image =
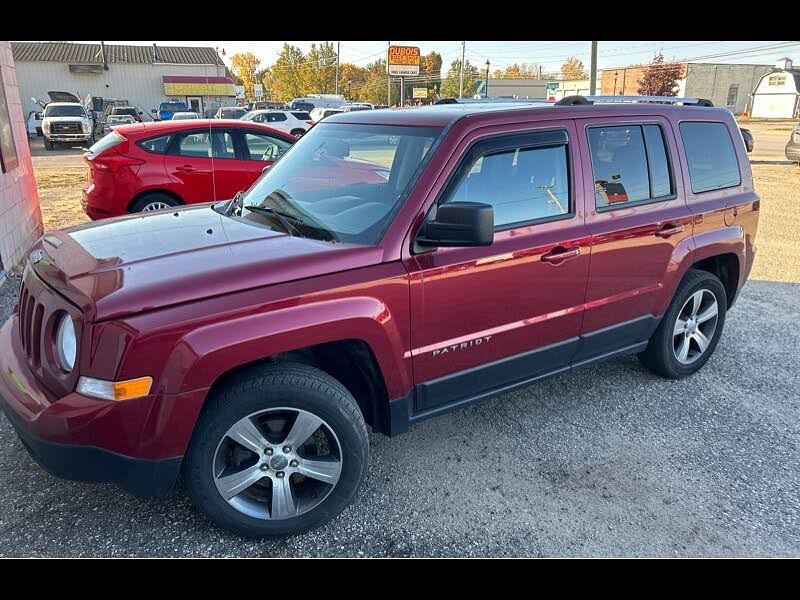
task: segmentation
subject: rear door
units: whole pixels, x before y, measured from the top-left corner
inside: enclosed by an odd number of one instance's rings
[[[583,339],[575,362],[590,359],[646,341],[654,330],[674,287],[673,279],[681,260],[692,248],[692,216],[686,204],[682,178],[675,176],[674,165],[679,165],[676,142],[669,122],[661,116],[606,119],[586,119],[578,121],[582,151],[586,155],[584,182],[587,200],[587,225],[592,236],[592,256],[582,333]]]
[[[584,220],[581,163],[573,121],[552,121],[515,133],[481,138],[472,133],[459,147],[462,154],[454,175],[439,196],[436,204],[453,201],[478,201],[495,207],[495,242],[489,247],[443,248],[410,256],[407,265],[412,276],[411,302],[414,321],[412,358],[416,388],[415,411],[435,412],[450,404],[472,399],[567,367],[577,348],[591,252]]]
[[[286,113],[274,111],[266,113],[266,118],[263,123],[269,126],[289,133],[291,128]]]
[[[173,135],[164,159],[165,170],[170,178],[178,184],[177,193],[188,203],[210,202],[215,200],[213,180],[213,162],[210,130],[207,128],[182,131]]]

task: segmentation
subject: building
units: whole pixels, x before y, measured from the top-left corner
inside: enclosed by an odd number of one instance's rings
[[[800,68],[794,68],[791,59],[783,58],[777,62],[775,67],[761,77],[757,84],[753,89],[753,96],[751,116],[759,118],[793,119],[800,118]]]
[[[539,99],[546,99],[547,89],[547,81],[543,79],[490,79],[488,83],[488,97],[492,98],[505,97],[509,97]],[[483,81],[478,81],[478,88],[477,93],[482,96],[486,96],[486,88],[483,84]]]
[[[17,267],[26,256],[29,248],[42,234],[42,221],[24,117],[10,43],[3,40],[0,44],[0,285],[3,281],[5,272]]]
[[[683,62],[682,66],[684,77],[676,83],[676,95],[682,97],[697,97],[711,100],[715,106],[727,107],[736,114],[748,111],[751,92],[762,76],[773,69],[768,65],[699,63]],[[639,82],[648,68],[647,64],[634,66],[604,69],[601,78],[601,95],[638,95]]]
[[[568,96],[577,95],[588,96],[590,93],[590,79],[582,79],[580,80],[550,80],[547,84],[547,99],[558,101]]]
[[[90,96],[126,100],[141,111],[151,115],[163,100],[185,101],[190,110],[210,116],[221,106],[235,106],[234,81],[229,77],[226,67],[215,49],[208,47],[174,47],[113,45],[55,42],[11,42],[25,114],[38,108],[31,98],[47,101],[49,90],[70,92],[83,99]]]

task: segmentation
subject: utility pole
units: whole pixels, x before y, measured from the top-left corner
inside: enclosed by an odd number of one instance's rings
[[[340,43],[341,42],[337,41],[337,59],[336,63],[335,84],[335,92],[338,96],[339,92],[339,80],[340,48]]]
[[[391,41],[388,41],[387,54],[387,106],[391,108],[391,78],[389,74],[389,68],[388,64],[389,56],[389,51],[388,49],[391,45]]]
[[[592,41],[591,44],[590,72],[590,95],[596,95],[597,62],[597,41]]]
[[[459,98],[463,97],[464,80],[464,76],[465,68],[464,70],[465,50],[465,41],[461,41],[461,58],[460,79],[459,94]]]

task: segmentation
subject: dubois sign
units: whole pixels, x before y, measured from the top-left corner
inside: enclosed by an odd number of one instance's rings
[[[390,46],[388,50],[388,56],[387,60],[388,72],[389,76],[415,76],[419,75],[420,50],[418,47],[394,46]]]

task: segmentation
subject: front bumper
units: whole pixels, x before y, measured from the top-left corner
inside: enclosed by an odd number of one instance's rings
[[[37,380],[29,368],[19,343],[18,319],[15,314],[0,330],[0,405],[32,457],[47,470],[59,477],[80,481],[113,482],[138,495],[148,496],[165,494],[174,486],[185,449],[205,394],[196,392],[172,395],[153,395],[122,402],[100,400],[73,393],[61,398],[53,397]]]
[[[90,141],[91,135],[89,134],[49,134],[45,136],[49,141],[54,142],[63,142],[86,141]]]
[[[788,160],[796,162],[800,162],[800,143],[794,143],[791,141],[785,146],[785,154]]]

